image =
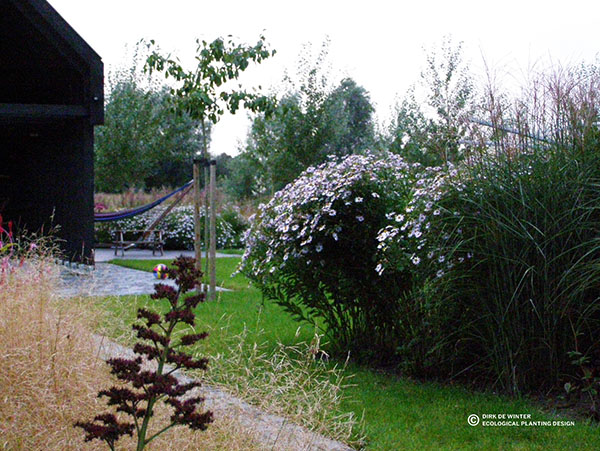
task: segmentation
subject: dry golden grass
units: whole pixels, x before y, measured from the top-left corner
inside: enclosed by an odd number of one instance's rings
[[[211,370],[204,377],[212,386],[218,386],[264,411],[284,417],[294,423],[305,427],[311,431],[360,449],[365,444],[364,420],[357,418],[353,412],[345,412],[341,407],[344,389],[350,382],[344,373],[343,369],[327,363],[328,356],[320,348],[320,336],[316,335],[310,344],[302,342],[295,345],[284,345],[279,343],[276,349],[269,351],[266,345],[249,339],[247,331],[228,339],[228,351],[211,357]]]
[[[115,384],[106,364],[97,358],[97,348],[90,332],[94,325],[93,310],[85,307],[82,299],[60,299],[52,294],[57,280],[57,269],[42,258],[27,260],[23,266],[0,278],[0,433],[0,449],[19,450],[92,450],[108,448],[98,441],[85,444],[83,430],[72,427],[76,420],[88,420],[107,410],[103,400],[97,398],[97,391]],[[174,428],[153,442],[148,449],[171,450],[252,450],[261,448],[250,432],[243,430],[231,419],[218,418],[208,431],[195,433],[186,428]],[[121,442],[119,449],[135,449],[132,439]],[[157,420],[170,414],[166,408],[157,414]]]

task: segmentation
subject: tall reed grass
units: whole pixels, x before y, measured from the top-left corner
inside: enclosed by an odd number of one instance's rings
[[[561,381],[575,370],[570,364],[568,352],[577,351],[600,363],[600,133],[598,127],[598,113],[600,109],[600,72],[594,67],[560,70],[534,77],[531,86],[524,90],[524,96],[510,103],[496,100],[509,98],[491,89],[488,93],[488,115],[497,127],[483,134],[492,146],[482,145],[482,153],[470,159],[461,188],[446,197],[452,201],[451,209],[461,212],[459,228],[463,233],[455,250],[475,256],[469,264],[456,266],[444,280],[445,301],[461,304],[461,328],[453,350],[464,371],[513,393],[544,390],[559,386]]]

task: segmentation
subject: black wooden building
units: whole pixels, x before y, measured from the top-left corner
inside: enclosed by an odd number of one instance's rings
[[[47,230],[52,226],[58,226],[58,234],[66,258],[79,260],[91,258],[93,246],[93,126],[103,123],[103,65],[100,57],[45,0],[0,0],[0,213],[5,221],[12,220],[18,228],[33,231]]]

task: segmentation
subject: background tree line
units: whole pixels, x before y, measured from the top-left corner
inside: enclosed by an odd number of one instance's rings
[[[210,157],[217,159],[220,185],[233,198],[238,200],[269,196],[292,181],[308,166],[317,165],[329,158],[372,150],[385,149],[400,154],[408,160],[426,165],[437,165],[462,159],[472,146],[470,120],[476,108],[477,100],[473,79],[462,58],[462,48],[447,38],[438,50],[428,52],[422,77],[398,102],[388,127],[377,132],[374,123],[374,107],[367,91],[350,78],[338,77],[339,82],[332,82],[328,66],[327,41],[314,59],[307,48],[302,54],[294,77],[286,76],[275,106],[264,113],[254,113],[245,144],[234,157],[224,154]],[[119,192],[128,188],[148,189],[163,186],[179,186],[191,178],[193,156],[202,148],[202,124],[187,115],[173,112],[170,88],[156,82],[143,73],[136,53],[132,67],[115,73],[109,81],[105,125],[96,130],[96,191]],[[205,121],[206,140],[210,142],[211,122]]]
[[[402,155],[406,160],[431,166],[460,161],[479,143],[472,136],[472,120],[478,101],[474,81],[462,57],[462,46],[446,38],[440,48],[427,53],[425,66],[420,78],[397,103],[388,127],[377,132],[374,125],[374,107],[367,91],[350,78],[345,78],[332,87],[327,70],[327,42],[313,63],[305,54],[298,65],[297,84],[291,83],[281,96],[275,112],[270,115],[258,115],[254,117],[245,145],[239,154],[228,162],[229,173],[225,185],[230,194],[237,198],[248,198],[270,195],[292,181],[308,166],[318,165],[330,157],[340,157],[355,153],[359,154],[367,150],[376,151],[384,149]]]
[[[157,188],[163,186],[180,186],[192,178],[191,158],[200,148],[202,137],[202,128],[200,122],[184,114],[176,114],[172,107],[168,88],[143,74],[140,54],[136,51],[131,68],[118,70],[109,77],[107,98],[105,108],[105,125],[96,128],[95,141],[95,177],[96,191],[109,192],[120,192],[128,188],[145,189]],[[204,128],[208,131],[207,137],[210,141],[210,124],[206,123]]]

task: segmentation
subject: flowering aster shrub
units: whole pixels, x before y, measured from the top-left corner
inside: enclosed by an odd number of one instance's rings
[[[457,244],[461,242],[463,235],[461,224],[465,215],[457,209],[455,195],[465,188],[464,180],[450,162],[448,168],[434,167],[419,168],[415,175],[415,188],[409,202],[402,208],[386,214],[387,223],[377,234],[379,262],[375,270],[381,275],[387,270],[411,266],[425,268],[423,272],[440,279],[457,264],[463,263],[472,257],[471,252],[460,253]]]
[[[192,250],[194,246],[194,206],[186,205],[174,208],[163,220],[157,229],[162,230],[165,241],[165,249]],[[162,209],[158,208],[142,214],[117,221],[96,224],[96,241],[101,242],[110,242],[116,239],[116,230],[146,230],[156,217],[161,213]],[[238,248],[242,246],[242,235],[240,224],[244,223],[243,219],[237,218],[235,212],[228,212],[228,216],[217,215],[216,227],[217,235],[217,248]],[[201,208],[201,220],[203,223],[204,211]],[[229,222],[235,220],[234,225]]]
[[[386,271],[378,271],[378,238],[380,230],[386,225],[390,213],[408,205],[413,191],[415,167],[408,164],[399,156],[390,154],[350,155],[340,161],[329,161],[315,168],[309,168],[295,181],[277,193],[268,204],[260,206],[245,237],[247,247],[241,265],[241,271],[257,284],[265,294],[300,319],[308,321],[322,320],[333,343],[344,349],[364,351],[377,351],[379,356],[395,351],[395,323],[397,319],[397,301],[412,288],[414,275],[411,266],[397,266]]]
[[[404,370],[426,376],[437,376],[447,371],[443,364],[456,365],[454,346],[463,329],[465,306],[458,302],[449,301],[444,290],[448,282],[472,263],[473,253],[463,245],[465,240],[465,205],[457,202],[457,197],[465,187],[466,175],[449,164],[446,168],[437,167],[417,168],[412,196],[407,204],[401,205],[386,215],[386,222],[377,235],[377,272],[383,275],[388,272],[409,271],[414,274],[415,281],[412,291],[398,302],[398,319],[396,330],[398,342],[397,355]]]

